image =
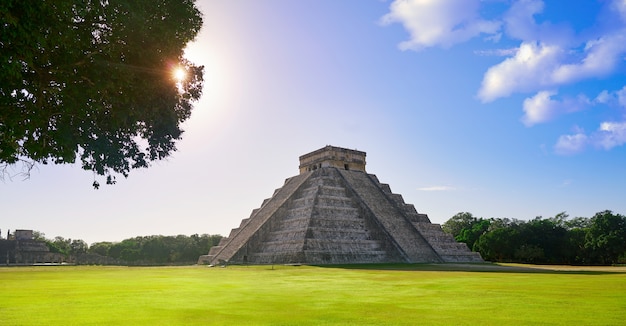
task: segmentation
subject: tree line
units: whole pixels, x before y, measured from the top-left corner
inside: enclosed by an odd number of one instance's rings
[[[444,231],[454,236],[457,241],[466,243],[471,250],[479,252],[486,261],[549,264],[596,265],[626,263],[626,217],[608,210],[596,213],[592,218],[579,217],[571,218],[564,212],[550,218],[537,217],[527,221],[505,218],[478,218],[467,212],[462,212],[455,215],[442,225]]]
[[[79,264],[91,264],[95,263],[114,264],[149,265],[184,264],[197,262],[199,256],[207,254],[212,246],[217,245],[221,239],[222,235],[196,234],[189,236],[184,235],[168,236],[159,235],[145,236],[140,236],[123,240],[119,242],[98,242],[88,245],[85,241],[68,239],[58,236],[53,239],[46,239],[42,233],[34,232],[34,239],[45,242],[50,251],[62,254],[71,262]]]

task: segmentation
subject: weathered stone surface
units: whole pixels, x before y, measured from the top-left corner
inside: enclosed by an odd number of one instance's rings
[[[49,263],[60,263],[65,261],[65,257],[58,253],[52,253],[44,242],[31,239],[27,237],[22,236],[18,239],[16,238],[10,240],[0,239],[0,264],[26,264]]]
[[[439,225],[431,223],[427,215],[418,213],[413,205],[405,203],[401,195],[391,193],[389,185],[380,183],[375,175],[367,174],[364,169],[365,153],[329,146],[301,157],[300,175],[287,179],[283,187],[279,189],[235,229],[206,255],[200,257],[198,262],[212,264],[227,263],[275,264],[280,263],[309,264],[368,263],[401,262],[482,262],[480,255],[469,250],[465,244],[458,243],[449,235],[444,233]],[[353,169],[355,162],[362,163]]]

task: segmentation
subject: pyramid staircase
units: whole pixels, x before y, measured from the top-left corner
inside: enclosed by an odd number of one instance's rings
[[[321,167],[286,180],[284,186],[279,189],[235,229],[206,255],[199,257],[199,263],[220,264],[228,263],[251,264],[323,264],[413,262],[482,262],[480,255],[469,250],[465,244],[458,243],[449,235],[444,233],[439,225],[431,223],[426,214],[418,214],[413,205],[406,204],[400,195],[391,193],[389,185],[380,183],[375,175],[332,167]]]

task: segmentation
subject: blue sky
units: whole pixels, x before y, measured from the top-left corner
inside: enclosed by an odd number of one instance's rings
[[[205,23],[196,41],[187,48],[187,58],[206,67],[205,93],[184,127],[185,133],[174,156],[147,169],[132,172],[128,179],[118,178],[118,185],[92,190],[93,175],[75,166],[38,166],[27,181],[17,177],[0,184],[0,227],[5,238],[7,229],[36,229],[50,237],[59,236],[88,241],[117,241],[137,235],[210,233],[226,235],[283,184],[284,180],[298,173],[298,156],[330,144],[367,152],[367,170],[436,223],[442,223],[458,212],[467,211],[477,216],[529,219],[539,216],[550,217],[565,210],[571,216],[589,217],[605,209],[626,214],[626,63],[626,1],[452,0],[381,1],[377,0],[264,0],[199,0]]]

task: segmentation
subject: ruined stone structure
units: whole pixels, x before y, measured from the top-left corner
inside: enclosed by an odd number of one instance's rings
[[[11,237],[8,233],[7,240],[0,238],[0,264],[26,264],[49,263],[60,263],[64,261],[65,257],[58,253],[52,253],[44,241],[33,240],[33,230],[15,230],[14,234]]]
[[[465,244],[456,242],[451,235],[444,233],[439,225],[431,223],[427,215],[418,213],[413,205],[405,203],[401,195],[392,193],[389,185],[381,183],[376,176],[365,172],[365,152],[329,146],[300,157],[300,174],[286,180],[283,187],[279,189],[235,229],[206,255],[200,257],[198,263],[219,264],[227,263],[242,264],[313,264],[414,262],[482,262],[480,255],[469,250]]]

